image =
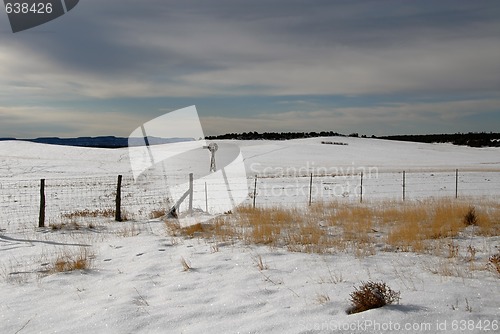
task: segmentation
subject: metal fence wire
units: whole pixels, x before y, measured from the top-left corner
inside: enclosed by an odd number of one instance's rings
[[[243,192],[248,195],[242,205],[254,205],[259,207],[276,206],[299,206],[317,202],[342,199],[348,201],[359,201],[387,199],[396,200],[410,200],[435,197],[487,197],[493,199],[500,197],[500,171],[446,171],[383,172],[367,175],[356,174],[350,175],[340,175],[268,176],[264,175],[250,176],[228,186],[227,179],[208,183],[194,181],[192,193],[192,201],[193,209],[214,214],[222,201],[228,197],[228,192]],[[45,180],[45,225],[65,223],[72,215],[104,215],[113,220],[116,205],[117,175],[110,175],[91,178],[51,178]],[[151,219],[153,212],[167,212],[180,196],[178,192],[172,192],[168,185],[173,184],[180,185],[181,190],[188,186],[189,175],[167,179],[159,175],[151,175],[137,182],[130,176],[123,176],[121,190],[121,207],[126,219],[137,221]],[[0,230],[8,230],[31,229],[38,225],[40,206],[40,180],[22,180],[0,179]],[[187,200],[178,207],[181,212],[187,210]]]

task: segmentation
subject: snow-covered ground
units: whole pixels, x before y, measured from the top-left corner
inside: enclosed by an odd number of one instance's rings
[[[484,267],[489,256],[500,252],[500,237],[479,237],[468,229],[456,242],[463,258],[468,244],[477,250],[474,269],[463,261],[413,253],[378,251],[373,255],[357,256],[349,251],[325,255],[288,252],[284,249],[194,238],[190,239],[170,236],[162,219],[146,219],[118,222],[103,218],[92,218],[92,228],[52,230],[35,228],[36,219],[27,222],[3,205],[2,210],[10,215],[0,221],[0,313],[2,333],[64,333],[73,332],[114,333],[392,333],[468,333],[499,332],[500,310],[500,277]],[[318,192],[315,201],[338,197],[348,201],[360,199],[355,190],[360,171],[364,172],[367,199],[400,197],[402,170],[408,171],[408,197],[419,188],[419,196],[454,196],[455,170],[460,169],[459,190],[470,189],[470,193],[463,194],[498,201],[500,178],[500,150],[496,148],[478,149],[441,144],[417,144],[357,138],[316,138],[282,142],[255,141],[233,142],[240,145],[248,176],[247,191],[252,194],[254,175],[259,175],[257,205],[274,204],[299,207],[307,202],[307,190],[302,197],[278,190],[293,182],[299,182],[295,189],[308,186],[310,172],[317,175]],[[15,197],[11,185],[36,184],[41,177],[54,184],[49,196],[58,188],[61,203],[75,209],[81,197],[64,196],[79,190],[80,180],[88,178],[98,198],[95,204],[99,208],[100,181],[109,178],[113,181],[105,184],[112,199],[112,186],[118,173],[130,178],[131,172],[127,150],[88,149],[19,142],[0,142],[0,197],[4,203]],[[401,292],[401,303],[348,316],[349,295],[361,281],[385,281],[393,289]],[[93,263],[90,270],[50,274],[46,272],[58,255],[77,255],[85,251]],[[337,189],[349,181],[350,193],[334,193],[328,189]],[[323,145],[321,140],[342,141],[349,145]],[[438,272],[445,266],[455,273],[447,277]],[[35,192],[31,203],[36,214],[38,200]],[[184,271],[181,259],[185,259],[192,267]],[[395,180],[393,185],[387,185],[382,175]],[[175,170],[179,177],[185,177],[188,170]],[[474,177],[475,182],[464,182],[467,175]],[[266,268],[258,268],[259,258]],[[379,174],[369,179],[370,172]],[[202,199],[198,207],[205,208]]]

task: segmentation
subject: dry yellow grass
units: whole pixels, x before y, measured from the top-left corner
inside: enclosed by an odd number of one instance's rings
[[[478,229],[477,234],[485,236],[489,236],[500,235],[500,207],[488,207],[478,212],[478,224],[477,222]]]
[[[467,204],[450,200],[443,200],[435,202],[438,204],[434,206],[434,210],[431,210],[431,220],[429,225],[424,228],[425,233],[424,237],[433,239],[437,239],[445,237],[454,237],[458,235],[458,233],[466,227],[464,223],[464,218],[469,208]]]
[[[72,252],[66,251],[59,255],[55,260],[49,272],[54,273],[61,272],[65,272],[77,270],[85,270],[91,268],[94,256],[87,248],[83,247],[77,252]]]
[[[293,209],[288,209],[276,207],[268,208],[261,208],[241,207],[236,212],[240,223],[243,228],[242,232],[244,240],[250,243],[278,246],[283,236],[282,230],[294,227],[298,221],[298,212]]]
[[[476,226],[472,227],[476,233],[487,236],[500,235],[500,205],[494,202],[446,199],[413,202],[386,202],[359,204],[337,202],[325,203],[316,203],[307,209],[302,210],[277,207],[265,208],[239,207],[233,214],[219,217],[213,221],[206,224],[197,224],[183,229],[170,222],[166,222],[170,232],[177,236],[197,236],[218,241],[240,240],[250,244],[260,244],[272,247],[283,247],[291,251],[314,253],[326,253],[351,251],[357,256],[367,256],[375,253],[375,237],[378,243],[385,242],[387,250],[396,249],[402,251],[424,252],[449,257],[454,248],[448,247],[450,239],[460,234],[467,226],[464,222],[464,217],[473,203],[478,217]]]
[[[167,212],[165,208],[160,208],[162,209],[157,209],[153,210],[150,214],[150,219],[156,219],[164,216],[168,213]]]
[[[468,226],[464,222],[464,218],[470,208],[469,203],[447,199],[442,200],[426,201],[420,203],[404,204],[401,210],[392,209],[389,213],[391,219],[382,219],[385,223],[390,224],[391,229],[387,237],[387,244],[398,247],[403,250],[421,252],[425,250],[425,240],[450,238],[455,237]],[[500,220],[494,221],[497,219],[490,214],[482,213],[478,221],[480,229],[484,235],[497,235]]]

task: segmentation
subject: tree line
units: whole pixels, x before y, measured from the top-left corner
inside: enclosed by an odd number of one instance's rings
[[[500,147],[500,133],[484,132],[470,132],[466,133],[444,134],[403,135],[376,136],[372,135],[371,138],[402,141],[406,141],[428,143],[451,143],[455,145],[463,145],[473,147]],[[211,136],[206,137],[207,140],[219,140],[223,139],[246,140],[285,140],[309,138],[320,137],[331,137],[335,136],[346,137],[360,137],[365,138],[368,136],[355,133],[347,135],[332,131],[310,132],[268,132],[260,133],[255,131],[251,132],[235,133],[229,133],[221,135]]]

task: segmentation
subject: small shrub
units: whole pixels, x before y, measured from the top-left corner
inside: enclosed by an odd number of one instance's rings
[[[500,253],[499,253],[489,257],[489,261],[488,266],[490,267],[500,275]]]
[[[468,210],[464,217],[463,221],[466,226],[477,226],[478,224],[478,218],[474,206],[470,206]]]
[[[357,313],[391,304],[395,302],[399,302],[400,297],[400,293],[392,290],[383,282],[375,282],[367,281],[369,282],[364,282],[350,294],[350,298],[352,306],[347,312],[351,314]]]

